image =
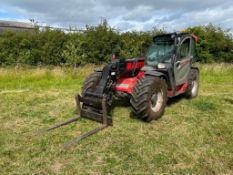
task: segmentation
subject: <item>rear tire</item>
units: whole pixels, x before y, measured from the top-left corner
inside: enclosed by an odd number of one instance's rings
[[[91,74],[85,79],[85,80],[82,87],[82,96],[84,96],[85,92],[88,91],[93,91],[100,80],[101,76],[101,73],[99,72],[95,72]]]
[[[199,86],[199,71],[196,69],[191,69],[189,82],[189,86],[187,91],[186,91],[184,95],[185,95],[186,98],[193,98],[197,96],[198,96]]]
[[[138,118],[143,120],[149,122],[154,119],[159,119],[163,114],[166,106],[167,98],[167,86],[165,80],[158,77],[149,76],[145,76],[138,80],[138,82],[136,86],[135,86],[131,97],[130,102],[131,103],[133,112],[137,117]]]

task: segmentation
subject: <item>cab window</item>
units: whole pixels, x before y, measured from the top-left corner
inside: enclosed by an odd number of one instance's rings
[[[178,56],[177,61],[179,61],[185,58],[190,55],[190,44],[191,40],[192,39],[188,38],[186,39],[185,39],[181,45],[181,47],[180,47]]]
[[[195,42],[192,38],[191,43],[191,56],[195,57]]]

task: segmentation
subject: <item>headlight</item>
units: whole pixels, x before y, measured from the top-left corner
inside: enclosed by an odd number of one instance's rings
[[[116,72],[111,72],[111,76],[115,76],[116,74]]]
[[[159,63],[158,66],[159,69],[163,69],[166,68],[166,65],[162,63]]]

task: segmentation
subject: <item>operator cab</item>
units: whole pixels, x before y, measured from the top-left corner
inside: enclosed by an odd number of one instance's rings
[[[144,71],[149,71],[156,72],[160,72],[167,75],[169,80],[168,87],[175,87],[183,84],[188,81],[189,73],[191,69],[192,64],[195,58],[195,44],[197,41],[197,37],[193,34],[178,32],[167,34],[158,35],[154,37],[152,42],[146,54],[145,59],[145,66],[141,69]]]
[[[147,51],[145,59],[145,65],[147,66],[151,66],[157,68],[158,68],[159,63],[169,64],[176,63],[176,61],[180,61],[184,58],[190,57],[192,63],[195,55],[195,42],[197,41],[197,37],[191,34],[187,33],[181,33],[175,32],[177,33],[166,34],[155,36],[152,43]]]

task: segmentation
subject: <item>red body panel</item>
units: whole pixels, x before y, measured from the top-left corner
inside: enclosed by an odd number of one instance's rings
[[[133,92],[134,86],[136,86],[136,85],[138,81],[144,74],[144,72],[139,72],[139,74],[135,77],[125,78],[123,77],[117,80],[116,85],[114,89],[114,90],[119,91],[120,91],[130,94]],[[184,93],[187,89],[189,85],[187,84],[189,83],[185,83],[176,87],[176,91],[174,94],[172,90],[168,89],[167,94],[168,97],[173,97],[180,94]]]
[[[117,83],[114,89],[114,90],[119,91],[125,92],[126,93],[131,94],[133,90],[135,85],[136,85],[138,81],[144,74],[144,72],[140,72],[141,74],[136,77],[126,78],[121,78],[117,80]],[[176,87],[176,91],[174,95],[173,91],[168,89],[167,93],[168,97],[172,97],[180,94],[185,92],[187,89],[189,85],[187,84],[189,83],[185,83]]]
[[[117,80],[115,88],[116,91],[121,91],[125,92],[129,94],[131,94],[135,85],[136,85],[138,80],[137,77],[132,77],[130,78],[121,78]]]
[[[176,91],[178,94],[182,93],[186,91],[189,85],[188,83],[185,83],[176,87]]]
[[[137,62],[128,62],[126,66],[127,71],[129,71],[129,72],[134,70],[138,70],[139,71],[138,74],[134,77],[128,77],[127,74],[121,77],[116,81],[116,85],[114,88],[115,91],[119,91],[124,92],[130,94],[134,91],[133,90],[137,83],[139,79],[140,79],[144,76],[145,72],[139,70],[144,66],[144,59],[141,60]],[[176,87],[176,91],[174,94],[172,90],[168,89],[167,93],[168,97],[172,97],[185,92],[186,91],[188,87],[188,83],[185,83]],[[183,63],[182,62],[182,66],[188,63],[190,61],[188,60]]]
[[[176,90],[175,95],[172,90],[168,90],[167,95],[169,96],[167,97],[172,97],[180,94],[185,92],[188,88],[189,84],[187,83],[185,83],[176,87]]]
[[[123,77],[117,80],[115,88],[116,91],[121,91],[131,94],[135,85],[136,85],[138,80],[141,79],[144,74],[144,72],[139,72],[137,76],[136,77],[132,77],[128,78]]]
[[[168,90],[167,93],[168,98],[169,97],[173,97],[174,95],[173,91],[172,90]]]
[[[144,65],[144,58],[143,60],[136,62],[128,62],[126,66],[127,71],[131,71],[135,69],[141,69]]]
[[[127,62],[126,67],[126,69],[128,72],[137,71],[138,73],[135,77],[127,77],[127,74],[121,77],[117,80],[116,85],[114,89],[114,90],[119,91],[125,92],[129,94],[131,94],[133,90],[135,85],[136,85],[138,80],[144,75],[144,72],[140,71],[139,73],[138,71],[144,66],[144,58],[140,58],[140,60],[136,62],[135,61],[129,62]]]

